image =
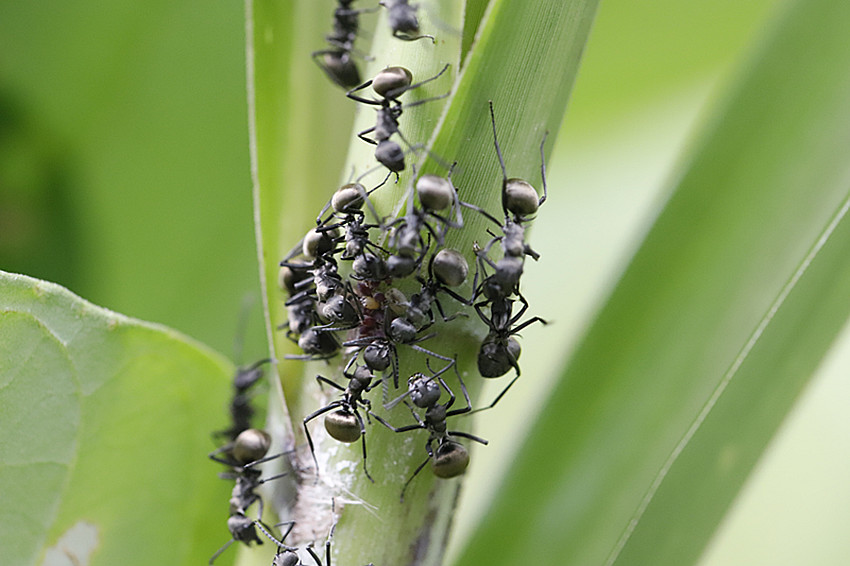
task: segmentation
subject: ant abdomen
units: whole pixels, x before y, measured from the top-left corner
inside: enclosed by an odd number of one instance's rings
[[[343,410],[328,413],[325,417],[324,422],[325,428],[329,435],[336,440],[345,443],[353,443],[360,439],[361,433],[360,426],[354,414]]]
[[[434,453],[432,461],[432,470],[435,476],[445,479],[452,478],[463,474],[468,466],[470,459],[467,449],[460,443],[451,440],[447,440],[438,446]]]

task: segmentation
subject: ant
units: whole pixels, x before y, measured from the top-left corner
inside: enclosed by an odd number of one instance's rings
[[[435,322],[433,308],[435,304],[444,322],[448,322],[460,316],[468,316],[464,313],[456,313],[447,317],[437,295],[442,291],[466,306],[472,303],[449,288],[460,285],[465,281],[468,274],[468,265],[465,258],[456,250],[445,248],[432,255],[428,268],[429,276],[427,280],[417,276],[417,280],[420,284],[420,290],[411,295],[410,299],[401,303],[405,307],[404,318],[420,331],[430,326]]]
[[[465,432],[447,430],[447,418],[472,412],[470,398],[453,359],[450,364],[430,376],[418,372],[408,379],[408,392],[388,405],[393,406],[406,396],[410,397],[412,404],[404,400],[418,424],[395,427],[377,415],[372,415],[380,422],[394,432],[401,433],[420,429],[425,430],[430,434],[426,444],[427,458],[419,465],[403,487],[400,499],[404,501],[404,493],[412,481],[430,460],[435,475],[440,478],[451,478],[463,474],[469,463],[469,454],[466,448],[451,437],[460,437],[469,439],[484,445],[488,444],[487,440]],[[464,408],[450,409],[457,398],[441,376],[451,367],[454,367],[466,404]],[[450,398],[445,404],[440,404],[441,391],[440,386],[449,394]],[[420,417],[412,405],[426,410],[424,418]]]
[[[287,475],[283,473],[267,478],[261,478],[261,471],[254,466],[272,460],[291,452],[284,452],[270,456],[266,456],[271,444],[271,438],[265,431],[249,428],[238,435],[233,441],[209,454],[209,458],[232,468],[232,473],[220,474],[223,478],[235,480],[230,500],[230,516],[226,522],[232,538],[215,552],[208,564],[212,564],[233,542],[242,542],[249,546],[253,542],[263,544],[257,533],[257,528],[268,538],[279,545],[283,543],[272,535],[269,527],[262,522],[263,500],[256,490],[261,484]],[[252,519],[247,516],[247,511],[253,503],[258,503],[258,519]],[[224,458],[218,455],[224,453]]]
[[[216,432],[214,436],[226,436],[232,443],[244,431],[250,428],[255,409],[251,406],[248,390],[263,377],[264,373],[262,366],[272,360],[267,358],[246,367],[239,367],[233,381],[233,394],[229,408],[232,423],[230,428]]]
[[[388,67],[380,72],[372,79],[348,91],[346,97],[361,103],[379,107],[375,126],[362,131],[357,134],[359,138],[368,143],[376,146],[375,155],[378,162],[397,175],[405,169],[404,154],[399,144],[389,139],[396,132],[407,145],[412,145],[400,134],[398,121],[404,108],[409,108],[446,97],[446,95],[423,99],[403,106],[398,99],[403,93],[421,86],[440,77],[449,68],[448,64],[435,76],[412,85],[412,73],[404,67]],[[370,86],[380,96],[380,100],[369,99],[353,94]],[[365,136],[372,132],[374,140]]]
[[[525,243],[525,230],[524,225],[546,200],[548,192],[546,181],[544,147],[548,132],[544,136],[540,146],[541,160],[541,174],[543,185],[543,195],[539,196],[534,188],[527,182],[521,179],[507,177],[506,168],[497,136],[493,104],[490,100],[489,106],[495,146],[497,155],[503,175],[502,184],[502,206],[505,217],[504,223],[501,223],[483,209],[464,203],[460,203],[479,212],[500,227],[503,235],[492,238],[483,249],[476,250],[480,266],[486,264],[494,269],[494,274],[486,278],[475,291],[475,297],[483,293],[490,300],[497,298],[504,298],[518,291],[519,280],[523,272],[524,256],[528,255],[536,260],[540,257],[532,248]],[[497,242],[501,242],[504,257],[495,262],[488,258],[489,249]]]
[[[354,369],[353,373],[349,373],[350,366],[356,358],[352,358],[347,367],[343,370],[343,374],[348,380],[348,387],[343,387],[323,376],[317,374],[316,379],[321,387],[323,383],[343,392],[341,399],[332,402],[304,418],[303,425],[314,462],[318,471],[318,464],[312,439],[307,424],[312,420],[323,414],[328,413],[325,417],[324,424],[329,435],[340,442],[352,443],[362,438],[363,466],[366,477],[374,483],[373,479],[367,469],[366,461],[367,457],[365,435],[365,425],[358,408],[362,406],[367,411],[367,419],[371,409],[370,401],[362,396],[376,386],[372,382],[374,376],[367,366],[359,365]]]
[[[356,64],[352,58],[354,51],[354,45],[359,27],[359,14],[375,11],[375,8],[357,10],[351,8],[352,0],[337,0],[339,5],[334,11],[333,32],[325,37],[330,48],[313,52],[311,56],[316,63],[334,83],[345,89],[352,88],[361,82],[360,74]]]
[[[545,325],[548,321],[536,316],[523,322],[517,326],[513,326],[521,319],[529,306],[526,300],[521,294],[517,296],[523,305],[516,315],[512,314],[514,299],[502,299],[491,302],[491,316],[487,317],[481,308],[486,302],[476,303],[474,307],[479,316],[490,328],[488,335],[483,340],[479,350],[477,361],[478,369],[481,376],[487,378],[494,378],[502,376],[512,368],[516,370],[516,375],[498,395],[489,406],[477,409],[475,412],[494,407],[507,392],[520,376],[518,361],[521,351],[520,343],[512,336],[535,322],[540,322]]]
[[[287,337],[293,341],[298,341],[295,337],[300,335],[316,323],[315,301],[309,296],[302,294],[293,300],[292,297],[301,293],[303,287],[309,285],[312,281],[309,270],[310,264],[290,263],[282,265],[279,272],[279,285],[282,291],[286,292],[288,296],[286,303],[288,319],[278,329],[287,328]]]
[[[437,335],[432,333],[420,337],[418,333],[428,328],[431,324],[427,324],[417,329],[412,322],[401,316],[393,318],[389,316],[390,306],[384,308],[383,327],[381,333],[355,338],[342,343],[344,347],[354,346],[362,350],[364,363],[373,371],[383,371],[391,367],[394,387],[398,389],[398,345],[406,345],[419,352],[448,362],[453,360],[417,345]]]
[[[300,561],[295,548],[284,545],[279,545],[271,566],[306,566]],[[331,566],[331,542],[333,538],[338,519],[335,512],[335,504],[332,498],[332,505],[333,523],[325,543],[325,566]],[[314,562],[315,566],[323,566],[320,559],[313,549],[312,542],[306,546],[306,550],[309,554]],[[289,521],[276,526],[289,525],[287,531],[281,538],[281,542],[288,536],[294,526],[295,521]],[[371,563],[366,566],[373,566]]]
[[[393,229],[390,239],[390,246],[396,250],[387,260],[389,272],[392,277],[406,277],[418,268],[430,248],[430,241],[433,236],[438,246],[442,246],[448,228],[461,228],[463,224],[457,190],[451,182],[452,172],[457,163],[455,162],[449,169],[447,179],[434,175],[421,175],[415,183],[416,194],[419,198],[420,207],[416,207],[412,192],[408,196],[406,214],[388,224],[387,228]],[[454,222],[438,212],[454,206],[456,218]],[[432,226],[430,219],[436,220],[443,227],[439,231]],[[427,231],[428,241],[422,235],[423,230]]]
[[[436,39],[433,36],[425,34],[417,35],[410,35],[419,33],[419,23],[416,13],[418,9],[418,5],[410,4],[408,0],[382,0],[379,4],[387,8],[390,26],[393,32],[393,36],[404,41],[411,41],[426,38],[431,39],[434,44]]]
[[[338,273],[336,261],[331,256],[332,248],[322,243],[322,233],[311,230],[303,244],[304,250],[317,254],[312,264],[294,263],[283,260],[280,266],[295,270],[305,270],[312,273],[312,278],[306,277],[291,287],[298,292],[290,297],[285,304],[289,309],[290,316],[288,337],[292,338],[291,334],[300,334],[297,342],[305,355],[287,355],[286,359],[298,359],[307,360],[328,359],[335,356],[340,344],[332,334],[322,331],[322,327],[315,325],[316,309],[317,303],[327,303],[333,296],[346,292],[346,284]],[[342,303],[335,306],[343,312],[347,303],[344,295]],[[312,232],[318,236],[309,236]]]

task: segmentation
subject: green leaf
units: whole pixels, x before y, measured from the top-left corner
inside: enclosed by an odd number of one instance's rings
[[[36,564],[47,556],[56,563],[99,564],[202,564],[230,537],[225,524],[229,488],[205,456],[214,446],[209,433],[223,427],[222,408],[226,401],[233,366],[197,344],[169,330],[123,317],[85,302],[59,286],[23,276],[0,272],[0,455],[0,484],[5,485],[0,520],[0,542],[5,563],[24,565]]]
[[[459,562],[465,564],[545,563],[557,555],[562,564],[688,564],[696,560],[743,481],[850,313],[844,291],[850,283],[846,260],[850,247],[850,229],[845,218],[850,174],[845,150],[850,144],[850,83],[846,80],[850,49],[843,36],[850,21],[850,6],[837,0],[793,2],[742,70],[739,82],[688,162],[677,189],[581,345],[515,459],[516,463]]]

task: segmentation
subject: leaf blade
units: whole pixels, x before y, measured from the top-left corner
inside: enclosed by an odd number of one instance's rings
[[[577,353],[530,438],[479,533],[460,560],[504,564],[545,559],[560,549],[570,548],[564,564],[604,563],[656,474],[774,300],[846,198],[848,172],[841,154],[848,144],[847,82],[843,73],[848,57],[846,46],[838,46],[841,26],[847,23],[846,7],[821,1],[802,18],[800,9],[785,22],[758,59],[745,69],[753,75],[743,80],[725,115],[713,130],[635,259]],[[697,554],[717,520],[693,525],[695,510],[680,498],[675,502],[691,513],[657,513],[639,552],[624,554],[621,563],[680,564]],[[676,526],[698,530],[701,542],[684,551],[684,556],[656,552]],[[821,319],[820,347],[827,348],[834,330],[834,320]],[[537,542],[509,552],[501,542],[508,538]],[[533,518],[518,525],[511,514],[520,506]],[[543,431],[562,431],[557,450]],[[725,507],[735,490],[732,481],[721,498]],[[806,86],[788,85],[786,72]],[[542,480],[531,470],[537,465],[547,477]],[[819,358],[816,351],[808,361],[810,371]],[[840,266],[833,264],[834,276],[841,277]],[[819,29],[816,41],[806,31]]]
[[[93,551],[90,564],[146,563],[152,558],[165,565],[206,560],[218,546],[203,536],[185,536],[174,542],[179,533],[202,535],[216,531],[226,538],[225,514],[213,511],[227,499],[227,486],[215,477],[215,469],[196,448],[211,443],[209,433],[221,425],[218,417],[233,367],[194,342],[164,328],[142,323],[90,305],[59,286],[20,276],[0,272],[0,332],[5,348],[0,370],[4,387],[0,388],[0,404],[4,409],[4,429],[13,445],[19,447],[17,462],[4,457],[0,473],[21,488],[14,496],[27,500],[12,518],[8,514],[0,524],[0,536],[15,555],[6,556],[18,564],[33,564],[46,552],[62,552],[62,548],[53,548],[64,534],[81,524],[92,525],[97,537],[74,557],[82,561]],[[40,492],[54,496],[33,511],[41,520],[25,542],[20,537],[20,509],[28,509]],[[130,556],[126,551],[144,539],[147,552]],[[55,459],[50,477],[38,467]],[[36,347],[29,349],[17,347],[22,340]],[[14,392],[23,388],[29,391],[24,399]],[[195,395],[200,388],[210,393],[206,396]],[[64,539],[62,546],[75,544]]]

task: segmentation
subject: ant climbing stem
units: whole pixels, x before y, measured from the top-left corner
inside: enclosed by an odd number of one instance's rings
[[[314,51],[311,56],[315,63],[324,71],[328,78],[341,87],[347,89],[357,85],[361,82],[359,70],[351,55],[357,55],[368,60],[372,59],[355,49],[354,46],[359,28],[359,15],[376,11],[380,8],[353,9],[351,6],[354,0],[338,0],[338,6],[334,11],[333,32],[325,37],[329,47],[323,50]]]
[[[408,381],[410,401],[404,400],[417,424],[398,427],[394,426],[376,414],[371,415],[382,424],[394,432],[399,433],[422,429],[430,434],[425,446],[428,456],[416,469],[404,485],[400,497],[403,502],[405,492],[413,480],[430,460],[435,476],[442,478],[452,478],[464,473],[469,463],[469,453],[463,445],[456,441],[453,437],[465,438],[484,445],[488,444],[487,440],[466,432],[447,429],[447,418],[470,413],[472,408],[468,392],[457,368],[455,363],[430,376],[421,373],[415,374]],[[456,400],[456,396],[441,376],[449,367],[453,367],[466,404],[464,408],[450,409]],[[448,393],[450,398],[445,404],[440,404],[441,387]],[[425,410],[424,417],[419,416],[414,406]]]
[[[404,110],[429,102],[447,97],[449,93],[431,98],[427,98],[403,105],[398,99],[403,93],[417,88],[440,77],[450,67],[447,63],[439,73],[418,83],[412,84],[413,74],[404,67],[388,67],[380,72],[372,79],[348,91],[345,96],[360,103],[378,107],[375,126],[362,131],[356,135],[362,140],[376,146],[375,155],[378,162],[397,175],[405,169],[404,152],[398,143],[390,139],[394,133],[409,147],[413,147],[404,137],[399,129],[399,120]],[[367,98],[354,94],[370,86],[381,97],[379,100]],[[365,136],[371,133],[374,139]]]
[[[349,215],[365,216],[362,210],[363,204],[367,205],[376,222],[380,222],[381,218],[368,196],[386,184],[393,172],[388,173],[384,180],[376,186],[368,190],[359,182],[364,178],[379,170],[382,166],[377,166],[368,170],[354,180],[340,187],[323,207],[316,218],[316,225],[320,227],[326,225],[332,217],[336,216],[345,218]],[[321,219],[330,207],[334,211],[326,221]]]
[[[256,490],[262,484],[287,475],[284,473],[261,479],[261,471],[254,466],[291,453],[292,450],[270,456],[266,456],[271,444],[271,437],[264,431],[257,429],[249,429],[244,431],[233,441],[209,454],[209,458],[230,467],[232,471],[220,474],[222,478],[235,480],[230,499],[230,515],[227,521],[227,526],[232,538],[215,552],[208,563],[212,564],[234,541],[250,545],[255,541],[258,545],[263,543],[257,533],[257,528],[268,538],[279,545],[283,544],[270,533],[271,529],[262,522],[264,503],[262,497]],[[258,510],[257,520],[247,516],[248,509],[256,502]]]
[[[489,100],[489,106],[495,147],[500,166],[503,174],[502,189],[502,207],[507,219],[510,212],[514,213],[514,222],[519,223],[529,219],[525,217],[534,213],[545,201],[547,197],[547,187],[545,171],[545,158],[544,147],[549,131],[545,132],[540,146],[541,158],[541,171],[543,186],[543,194],[539,196],[532,186],[525,180],[517,178],[508,178],[505,164],[497,136],[495,115],[493,101]]]
[[[342,398],[332,402],[305,417],[303,423],[305,433],[318,476],[318,462],[315,451],[315,446],[307,425],[312,420],[326,413],[324,422],[325,428],[329,435],[336,440],[345,443],[352,443],[360,439],[362,443],[363,467],[364,473],[369,480],[374,483],[374,479],[370,475],[367,468],[366,431],[364,420],[360,413],[361,407],[367,412],[367,420],[371,410],[370,401],[362,396],[374,388],[377,383],[372,383],[374,376],[367,366],[358,365],[351,374],[349,370],[354,358],[352,359],[343,371],[343,375],[349,380],[347,387],[343,387],[323,376],[317,374],[316,379],[320,386],[326,384],[342,392]]]
[[[396,38],[405,41],[414,41],[420,39],[431,39],[432,43],[436,43],[435,38],[427,34],[419,34],[420,27],[417,15],[418,5],[409,3],[409,0],[382,0],[378,3],[388,9],[388,20],[393,33],[391,34]]]

